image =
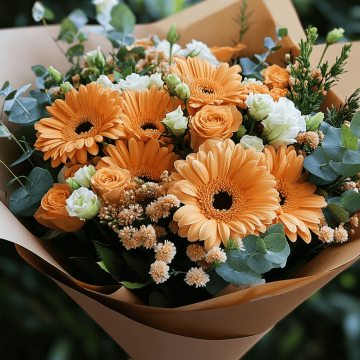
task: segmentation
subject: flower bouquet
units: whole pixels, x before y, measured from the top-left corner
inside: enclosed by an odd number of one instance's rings
[[[38,90],[32,90],[25,96],[30,84],[15,90],[7,80],[0,92],[4,100],[0,133],[5,139],[1,143],[2,189],[10,211],[1,205],[0,237],[14,242],[20,255],[35,267],[49,276],[90,314],[134,359],[219,359],[238,359],[283,317],[318,289],[351,264],[360,255],[359,240],[355,234],[358,227],[360,155],[357,141],[360,137],[359,88],[342,103],[331,89],[345,69],[352,45],[332,46],[344,35],[341,28],[328,33],[326,48],[316,50],[317,30],[310,26],[297,48],[287,35],[297,28],[276,27],[275,18],[261,0],[245,2],[228,1],[222,4],[212,1],[195,6],[203,11],[201,18],[195,18],[191,9],[164,21],[134,29],[135,18],[125,4],[112,4],[110,8],[98,4],[98,20],[102,27],[86,27],[87,19],[82,11],[76,10],[63,20],[57,40],[72,44],[66,50],[56,41],[64,58],[52,57],[46,66],[31,64]],[[33,18],[46,24],[47,11],[38,1],[33,8]],[[204,32],[203,24],[218,18],[219,31]],[[332,65],[325,60],[329,45],[340,53]],[[21,156],[9,163],[9,146],[23,150]],[[289,23],[295,20],[290,3],[283,5]],[[320,51],[319,62],[310,58],[313,51]],[[252,23],[253,17],[267,26]],[[140,334],[144,347],[137,345]],[[8,123],[21,125],[13,130]],[[88,41],[92,51],[84,51]],[[20,185],[9,196],[14,184]],[[229,45],[237,36],[235,46]]]

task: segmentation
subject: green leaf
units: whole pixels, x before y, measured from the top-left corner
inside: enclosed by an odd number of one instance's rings
[[[272,263],[267,260],[264,256],[266,254],[262,254],[257,253],[248,256],[244,256],[244,262],[248,265],[250,269],[259,274],[263,274],[267,272],[273,268]]]
[[[156,307],[161,307],[163,308],[167,306],[166,300],[163,295],[159,292],[157,291],[153,291],[150,296],[149,299],[149,306]]]
[[[17,179],[25,178],[23,179],[28,180],[29,180],[28,177],[22,175],[17,177],[16,177],[10,180],[6,186],[5,191],[5,198],[7,197],[8,191],[11,185],[17,181]]]
[[[210,280],[206,285],[206,290],[211,294],[215,296],[217,294],[230,284],[222,278],[215,270],[216,269],[212,269],[209,273]]]
[[[350,128],[351,132],[359,138],[360,138],[360,111],[357,111],[351,121]]]
[[[126,69],[122,74],[122,75],[125,80],[127,76],[132,74],[133,70],[132,72],[132,67],[130,67]]]
[[[29,97],[36,99],[38,103],[47,103],[45,104],[50,105],[50,100],[46,94],[46,93],[39,91],[35,90],[31,90],[29,93]]]
[[[77,38],[81,43],[87,40],[88,40],[88,34],[84,31],[82,32],[80,32],[77,36]]]
[[[274,267],[274,264],[281,264],[281,267],[284,267],[286,263],[287,259],[290,254],[290,247],[286,240],[286,244],[284,249],[280,252],[274,252],[270,250],[268,250],[266,254],[264,256],[265,259],[269,261],[273,264],[272,266]]]
[[[343,163],[350,164],[359,164],[360,162],[360,148],[356,149],[358,150],[347,150],[344,155],[343,159]]]
[[[268,235],[263,239],[267,251],[278,252],[282,252],[285,248],[287,244],[287,241],[285,236],[280,234],[273,233]]]
[[[127,46],[122,46],[117,53],[116,56],[122,64],[122,62],[124,62],[129,54],[129,52],[126,47]]]
[[[360,194],[354,191],[350,190],[342,194],[341,199],[341,205],[343,209],[351,215],[360,210]]]
[[[88,20],[88,18],[83,10],[79,9],[76,9],[70,13],[68,17],[73,23],[76,27],[78,29],[82,28],[83,26],[87,24]]]
[[[113,72],[116,82],[118,83],[120,79],[124,79],[121,73],[118,72],[114,70]]]
[[[254,252],[256,247],[256,243],[258,238],[256,235],[247,235],[242,241],[245,248],[248,253],[252,253]]]
[[[105,245],[99,243],[95,241],[93,241],[95,247],[98,255],[101,260],[108,271],[116,280],[116,281],[120,282],[124,273],[124,266],[122,259],[109,247]]]
[[[35,22],[39,22],[40,21],[43,19],[45,13],[45,9],[41,2],[37,1],[36,1],[33,6],[32,9],[32,16]]]
[[[326,156],[331,160],[338,162],[342,162],[346,149],[342,143],[342,139],[341,130],[337,128],[331,127],[330,127],[327,132],[327,133],[324,138],[322,145],[322,147]]]
[[[258,253],[260,255],[264,255],[266,253],[266,249],[264,241],[260,238],[258,238],[256,242],[255,251],[255,253]]]
[[[270,49],[273,53],[274,52],[282,47],[282,45],[277,45],[279,46],[275,46]]]
[[[256,78],[261,80],[262,78],[260,71],[264,69],[264,66],[258,64],[253,61],[249,58],[241,58],[240,61],[240,65],[242,69],[242,75],[247,76],[251,76],[249,75],[256,77]]]
[[[45,68],[44,66],[40,65],[34,65],[36,66],[32,66],[31,69],[35,74],[37,77],[41,77],[45,76],[48,72]]]
[[[91,279],[91,284],[96,285],[110,285],[115,283],[114,278],[100,266],[90,258],[86,257],[70,257],[69,259],[87,278]]]
[[[8,130],[8,129],[4,127],[1,123],[0,121],[0,138],[4,137],[9,138],[11,138],[11,134]]]
[[[53,20],[55,16],[53,12],[49,9],[45,7],[44,19],[45,18],[47,20]]]
[[[331,182],[335,180],[339,174],[335,170],[330,167],[325,158],[325,155],[322,147],[319,146],[308,156],[304,159],[304,166],[309,172],[322,179],[326,181]]]
[[[347,164],[342,162],[338,162],[330,161],[329,165],[330,165],[333,170],[345,177],[351,177],[355,175],[360,172],[360,164]]]
[[[280,28],[279,30],[278,28],[277,36],[280,37],[284,37],[288,35],[288,31],[287,28]]]
[[[10,198],[10,210],[14,215],[21,216],[31,216],[35,213],[38,208],[43,197],[47,192],[53,185],[53,180],[50,173],[47,170],[37,167],[33,169],[28,177],[29,180],[25,182],[24,186],[30,191],[30,195],[23,187],[21,187],[15,190],[12,194]]]
[[[278,234],[285,235],[284,227],[282,223],[278,223],[274,225],[272,225],[266,230],[265,235],[270,234]]]
[[[8,114],[15,102],[15,99],[20,98],[31,85],[32,84],[28,84],[17,90],[15,90],[10,93],[6,96],[6,100],[4,104],[4,111]]]
[[[119,3],[119,4],[113,7],[111,11],[111,19],[110,23],[116,30],[120,32],[124,32],[130,35],[133,31],[136,21],[135,15],[133,13],[127,5],[122,3]]]
[[[352,133],[350,129],[347,125],[343,124],[341,127],[341,140],[343,145],[348,149],[353,150],[357,150],[358,148],[358,138]]]
[[[12,163],[10,166],[11,167],[21,163],[22,162],[31,157],[35,150],[36,149],[31,149],[33,150],[27,151],[20,156],[19,159]]]
[[[67,50],[66,56],[68,56],[71,62],[73,61],[73,57],[76,56],[82,56],[84,52],[84,45],[80,44],[78,44],[71,47]]]
[[[14,89],[9,85],[9,81],[6,81],[0,91],[0,96],[3,96],[4,98],[8,98],[7,97],[10,93],[14,92]]]
[[[142,281],[146,282],[150,277],[149,273],[150,267],[149,265],[142,260],[139,259],[131,255],[130,255],[128,251],[123,251],[122,253],[125,261],[130,267],[133,271],[133,272],[139,276]]]
[[[136,289],[145,287],[148,284],[143,284],[135,282],[136,283],[126,282],[128,281],[123,281],[119,283],[121,284],[127,288],[128,289]]]
[[[61,30],[57,40],[61,40],[65,41],[70,44],[71,43],[72,43],[76,34],[78,29],[77,28],[75,24],[68,18],[66,18],[62,21],[61,26]]]
[[[128,46],[132,45],[135,40],[135,39],[132,35],[123,33],[124,32],[119,32],[115,30],[111,30],[106,33],[106,36],[115,48],[119,48],[123,46],[130,45]]]
[[[275,46],[275,43],[271,37],[265,37],[264,42],[264,47],[270,50],[271,49]]]
[[[252,283],[255,283],[261,280],[261,275],[253,271],[244,263],[242,263],[242,266],[237,266],[237,270],[230,267],[228,263],[223,263],[214,270],[220,275],[224,280],[228,282],[236,285],[240,285]]]
[[[11,109],[9,116],[9,121],[14,123],[23,124],[27,124],[36,120],[36,116],[35,118],[31,110],[35,107],[37,103],[36,99],[30,98],[20,98],[15,100],[15,102]]]
[[[343,222],[346,223],[349,219],[349,213],[345,211],[342,207],[336,204],[329,204],[328,206],[330,207],[332,211],[332,215],[334,215],[336,219],[339,223]]]

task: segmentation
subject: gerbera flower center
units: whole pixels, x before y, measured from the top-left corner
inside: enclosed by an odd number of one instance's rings
[[[141,129],[145,131],[148,130],[158,130],[156,126],[155,125],[151,123],[148,123],[143,125],[142,124]]]
[[[205,78],[194,78],[191,84],[191,96],[195,98],[204,99],[209,99],[218,98],[218,97],[223,95],[224,93],[223,87],[215,81],[211,79]]]
[[[161,172],[156,168],[152,165],[145,165],[143,164],[138,166],[129,168],[128,170],[130,171],[131,177],[137,177],[146,182],[160,182],[160,178]]]
[[[289,213],[296,210],[298,208],[296,200],[296,196],[295,191],[291,185],[292,184],[289,184],[287,180],[277,180],[277,184],[275,188],[279,193],[280,200],[281,210],[286,213]]]
[[[93,129],[93,124],[92,126],[91,122],[87,121],[83,123],[82,123],[76,128],[75,132],[80,135],[80,134],[88,132],[92,127]]]
[[[75,140],[82,138],[91,136],[95,136],[100,130],[102,126],[105,118],[93,109],[81,109],[72,116],[62,130],[63,138],[68,141]]]
[[[164,119],[163,118],[163,117],[156,116],[155,114],[148,112],[150,113],[142,113],[138,115],[140,115],[137,119],[133,120],[132,121],[135,126],[134,130],[143,133],[147,136],[157,139],[159,138],[163,131],[163,125],[159,122]]]
[[[236,219],[245,209],[247,199],[246,198],[242,189],[233,181],[227,178],[219,177],[213,179],[198,189],[198,199],[201,209],[207,218],[216,220],[222,222],[227,222]]]

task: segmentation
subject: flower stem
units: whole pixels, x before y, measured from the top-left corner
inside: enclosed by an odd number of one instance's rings
[[[255,122],[253,119],[250,127],[249,134],[251,136],[255,123]]]
[[[172,62],[172,55],[173,43],[170,43],[170,47],[169,60],[169,66],[171,66]]]
[[[317,67],[319,67],[320,66],[324,56],[327,50],[329,45],[327,43],[320,59],[319,63]]]
[[[47,25],[46,19],[42,18],[43,25],[44,25],[46,30],[50,36],[52,38],[59,49],[70,63],[74,65],[73,61],[70,60],[66,55],[66,54],[60,46],[57,41],[53,36],[50,31]]]
[[[19,179],[10,169],[4,162],[0,160],[0,163],[4,165],[6,168],[11,174],[19,183],[28,193],[29,195],[30,193],[30,192],[23,184]]]

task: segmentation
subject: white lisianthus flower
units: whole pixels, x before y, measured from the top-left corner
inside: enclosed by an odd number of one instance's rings
[[[255,148],[257,152],[261,152],[263,150],[264,146],[263,144],[263,140],[255,136],[245,135],[241,138],[240,143],[245,149],[254,148]]]
[[[113,84],[106,75],[100,75],[96,82],[99,86],[100,85],[102,84],[104,87],[105,90],[107,88],[110,87],[112,88]]]
[[[162,40],[157,44],[155,48],[156,50],[164,52],[167,57],[170,57],[170,42],[167,40]],[[176,54],[177,56],[178,54],[178,53],[181,48],[181,46],[175,43],[173,46],[172,51],[172,55]]]
[[[190,97],[190,90],[189,86],[185,83],[180,83],[174,89],[177,96],[181,101],[186,102]]]
[[[159,89],[163,88],[164,83],[161,78],[161,74],[157,73],[155,74],[151,74],[149,80],[150,78],[149,84],[149,88],[154,85],[156,85],[158,88]]]
[[[181,109],[181,105],[179,105],[179,107],[175,110],[167,114],[165,119],[163,121],[164,124],[169,127],[175,136],[179,136],[184,134],[188,124],[187,118],[183,115],[183,113]]]
[[[93,0],[92,2],[96,7],[97,12],[99,13],[106,14],[110,15],[111,11],[114,6],[118,4],[118,0]]]
[[[118,84],[120,89],[123,91],[128,90],[133,90],[134,92],[146,90],[149,86],[150,82],[150,80],[149,76],[140,76],[139,74],[133,73],[129,75],[128,75],[125,80],[121,79],[120,80]]]
[[[76,171],[74,175],[71,179],[75,181],[77,183],[82,187],[90,188],[91,184],[91,179],[92,177],[95,173],[95,169],[93,165],[88,165],[90,166],[85,165],[84,167],[80,168]]]
[[[259,85],[263,85],[263,82],[259,80],[257,80],[254,78],[247,78],[245,77],[242,82],[242,84],[250,84],[248,83],[252,82]]]
[[[70,197],[66,201],[67,204],[66,209],[70,216],[75,217],[75,216],[80,218],[81,221],[90,220],[96,216],[99,212],[101,205],[101,199],[92,191],[86,188],[82,187],[77,190],[74,190]]]
[[[245,103],[248,107],[248,114],[252,117],[257,121],[259,121],[265,118],[269,114],[272,109],[274,102],[273,98],[268,94],[253,94],[251,91],[245,102]]]
[[[275,149],[282,145],[288,145],[296,142],[295,138],[299,132],[306,132],[306,122],[300,111],[296,109],[294,103],[290,100],[282,96],[278,101],[273,103],[271,111],[263,122],[264,128],[261,137],[270,144],[274,146]]]
[[[99,45],[98,48],[94,50],[90,51],[85,54],[84,58],[88,66],[89,67],[93,67],[97,66],[95,64],[98,50],[102,49],[101,48]]]
[[[187,44],[185,49],[182,49],[177,52],[177,55],[186,57],[190,55],[191,57],[196,56],[201,59],[209,61],[214,67],[219,67],[222,63],[217,60],[217,59],[212,53],[208,46],[202,42],[194,40],[192,40],[192,42]]]

